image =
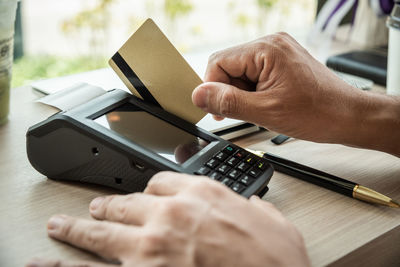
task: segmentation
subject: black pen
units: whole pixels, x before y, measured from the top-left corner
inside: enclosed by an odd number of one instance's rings
[[[300,179],[342,194],[346,196],[365,201],[371,203],[383,205],[396,208],[400,208],[400,204],[388,197],[373,190],[355,183],[324,172],[283,158],[277,156],[269,153],[247,149],[248,151],[266,159],[274,168],[277,171]]]

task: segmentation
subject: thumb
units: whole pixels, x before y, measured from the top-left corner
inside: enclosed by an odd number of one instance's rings
[[[256,102],[256,92],[249,92],[228,84],[216,82],[207,82],[200,85],[193,91],[192,98],[193,103],[200,108],[209,113],[216,115],[238,119],[246,121],[251,121],[256,118],[252,117],[254,108],[253,104]]]

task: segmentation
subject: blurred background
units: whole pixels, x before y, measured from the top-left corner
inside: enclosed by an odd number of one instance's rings
[[[268,34],[280,31],[287,31],[297,38],[304,39],[313,24],[317,10],[324,1],[310,0],[204,0],[143,0],[139,1],[117,0],[71,0],[67,1],[39,0],[32,1],[22,0],[19,4],[17,13],[12,88],[28,84],[34,80],[54,77],[106,67],[108,58],[121,46],[146,18],[152,17],[181,53],[209,53]]]

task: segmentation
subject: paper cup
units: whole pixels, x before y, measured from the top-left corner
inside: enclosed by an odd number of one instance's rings
[[[13,52],[14,27],[17,4],[17,0],[0,0],[0,125],[4,124],[7,120],[9,112],[10,94],[10,88],[12,72]]]

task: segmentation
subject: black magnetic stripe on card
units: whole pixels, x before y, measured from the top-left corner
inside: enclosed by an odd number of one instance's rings
[[[146,87],[136,74],[130,67],[120,54],[118,52],[113,55],[112,59],[124,75],[132,85],[138,92],[143,99],[147,102],[151,103],[157,106],[162,108],[161,106]]]

